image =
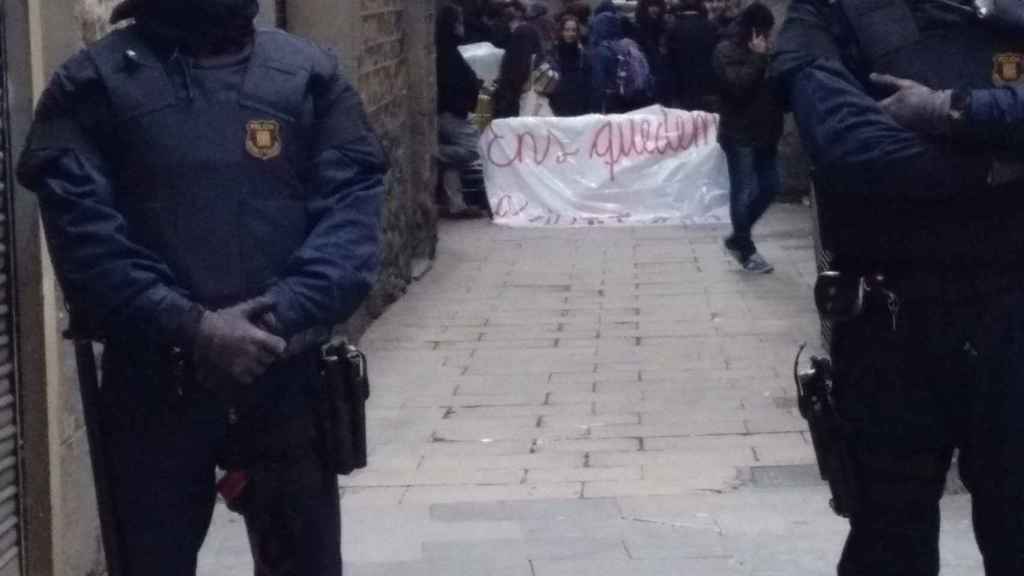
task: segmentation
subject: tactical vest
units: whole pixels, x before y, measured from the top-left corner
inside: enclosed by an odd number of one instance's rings
[[[963,189],[951,197],[921,197],[913,200],[858,194],[853,198],[829,196],[829,182],[816,182],[822,245],[836,255],[841,267],[860,268],[862,272],[884,271],[890,274],[907,270],[941,274],[987,274],[1011,264],[1018,269],[1024,254],[1024,179],[1003,177],[1007,165],[989,151],[950,148],[948,161],[955,162],[963,175]],[[985,88],[1024,82],[1024,35],[1013,36],[990,29],[949,9],[944,12],[926,0],[909,5],[900,0],[838,0],[834,5],[852,40],[858,71],[886,73],[915,80],[936,89]]]
[[[306,212],[314,104],[310,86],[314,59],[313,46],[277,31],[258,32],[240,92],[197,104],[188,92],[176,88],[175,80],[189,81],[188,62],[170,55],[160,56],[133,27],[113,33],[90,49],[108,93],[112,115],[107,157],[114,158],[116,206],[126,219],[128,236],[169,265],[177,280],[193,300],[214,309],[260,294],[283,272],[289,257],[300,247],[310,231]]]

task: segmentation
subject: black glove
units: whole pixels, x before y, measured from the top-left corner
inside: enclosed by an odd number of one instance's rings
[[[880,74],[871,74],[871,80],[880,86],[895,89],[895,93],[880,102],[881,108],[903,127],[925,134],[940,135],[949,132],[949,117],[951,101],[951,90],[934,90],[911,80]]]
[[[243,384],[247,384],[264,374],[271,365],[282,357],[287,344],[284,340],[257,326],[255,321],[273,308],[274,302],[266,296],[244,302],[233,307],[214,312],[206,311],[202,317],[196,339],[195,352],[197,362],[200,367],[212,367],[214,372],[220,372]]]

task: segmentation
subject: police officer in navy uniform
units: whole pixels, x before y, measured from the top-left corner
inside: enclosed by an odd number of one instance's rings
[[[849,510],[851,530],[839,564],[840,576],[919,576],[939,574],[939,503],[955,449],[961,476],[971,493],[975,531],[988,576],[1024,575],[1024,389],[1024,142],[1024,29],[1020,2],[1002,2],[999,11],[958,0],[794,0],[779,37],[772,71],[795,116],[805,148],[814,166],[819,220],[828,271],[857,281],[844,284],[862,292],[862,304],[834,323],[829,344],[834,368],[834,397],[843,425],[843,444],[853,463],[849,477],[856,495]]]
[[[215,504],[215,468],[245,471],[245,482],[234,503],[245,517],[258,576],[341,574],[339,494],[335,475],[325,467],[318,447],[313,399],[318,376],[318,349],[293,345],[315,328],[345,320],[366,297],[377,272],[379,206],[386,167],[381,147],[370,128],[357,93],[340,72],[335,58],[311,43],[279,31],[254,31],[257,0],[127,0],[116,9],[114,21],[135,20],[71,58],[60,68],[39,101],[36,119],[19,166],[19,181],[37,194],[50,250],[77,328],[104,340],[102,400],[104,443],[127,576],[193,575]]]

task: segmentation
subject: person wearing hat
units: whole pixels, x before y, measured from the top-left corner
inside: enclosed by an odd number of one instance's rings
[[[237,482],[227,494],[230,505],[244,515],[258,576],[341,575],[339,495],[336,476],[325,464],[316,431],[315,388],[319,381],[319,346],[302,346],[303,335],[346,319],[368,295],[378,267],[379,215],[386,161],[355,90],[339,70],[337,59],[310,42],[279,31],[255,31],[257,0],[127,0],[114,9],[113,22],[134,21],[78,53],[62,65],[43,94],[17,173],[22,184],[37,195],[49,247],[77,332],[104,342],[101,401],[104,460],[108,471],[123,576],[193,575],[216,501],[215,469],[226,469]]]

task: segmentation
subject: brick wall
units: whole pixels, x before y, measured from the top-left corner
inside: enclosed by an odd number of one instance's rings
[[[373,125],[383,143],[391,162],[383,218],[382,270],[377,286],[368,303],[350,322],[348,333],[357,334],[390,303],[399,298],[411,280],[415,260],[432,257],[436,239],[437,216],[433,201],[434,155],[436,148],[436,102],[433,28],[434,0],[290,0],[286,9],[288,29],[337,50],[348,75],[356,84]]]
[[[357,63],[356,81],[371,120],[392,160],[384,218],[383,268],[378,288],[369,305],[369,311],[373,316],[401,294],[410,280],[413,258],[432,255],[436,225],[430,186],[423,184],[432,181],[431,157],[433,138],[424,138],[425,134],[436,135],[433,114],[423,114],[424,108],[434,109],[433,52],[433,34],[426,35],[428,42],[415,32],[416,26],[432,25],[433,5],[422,0],[362,0],[358,5],[362,36],[362,44]],[[429,83],[431,90],[422,90],[422,83]]]

